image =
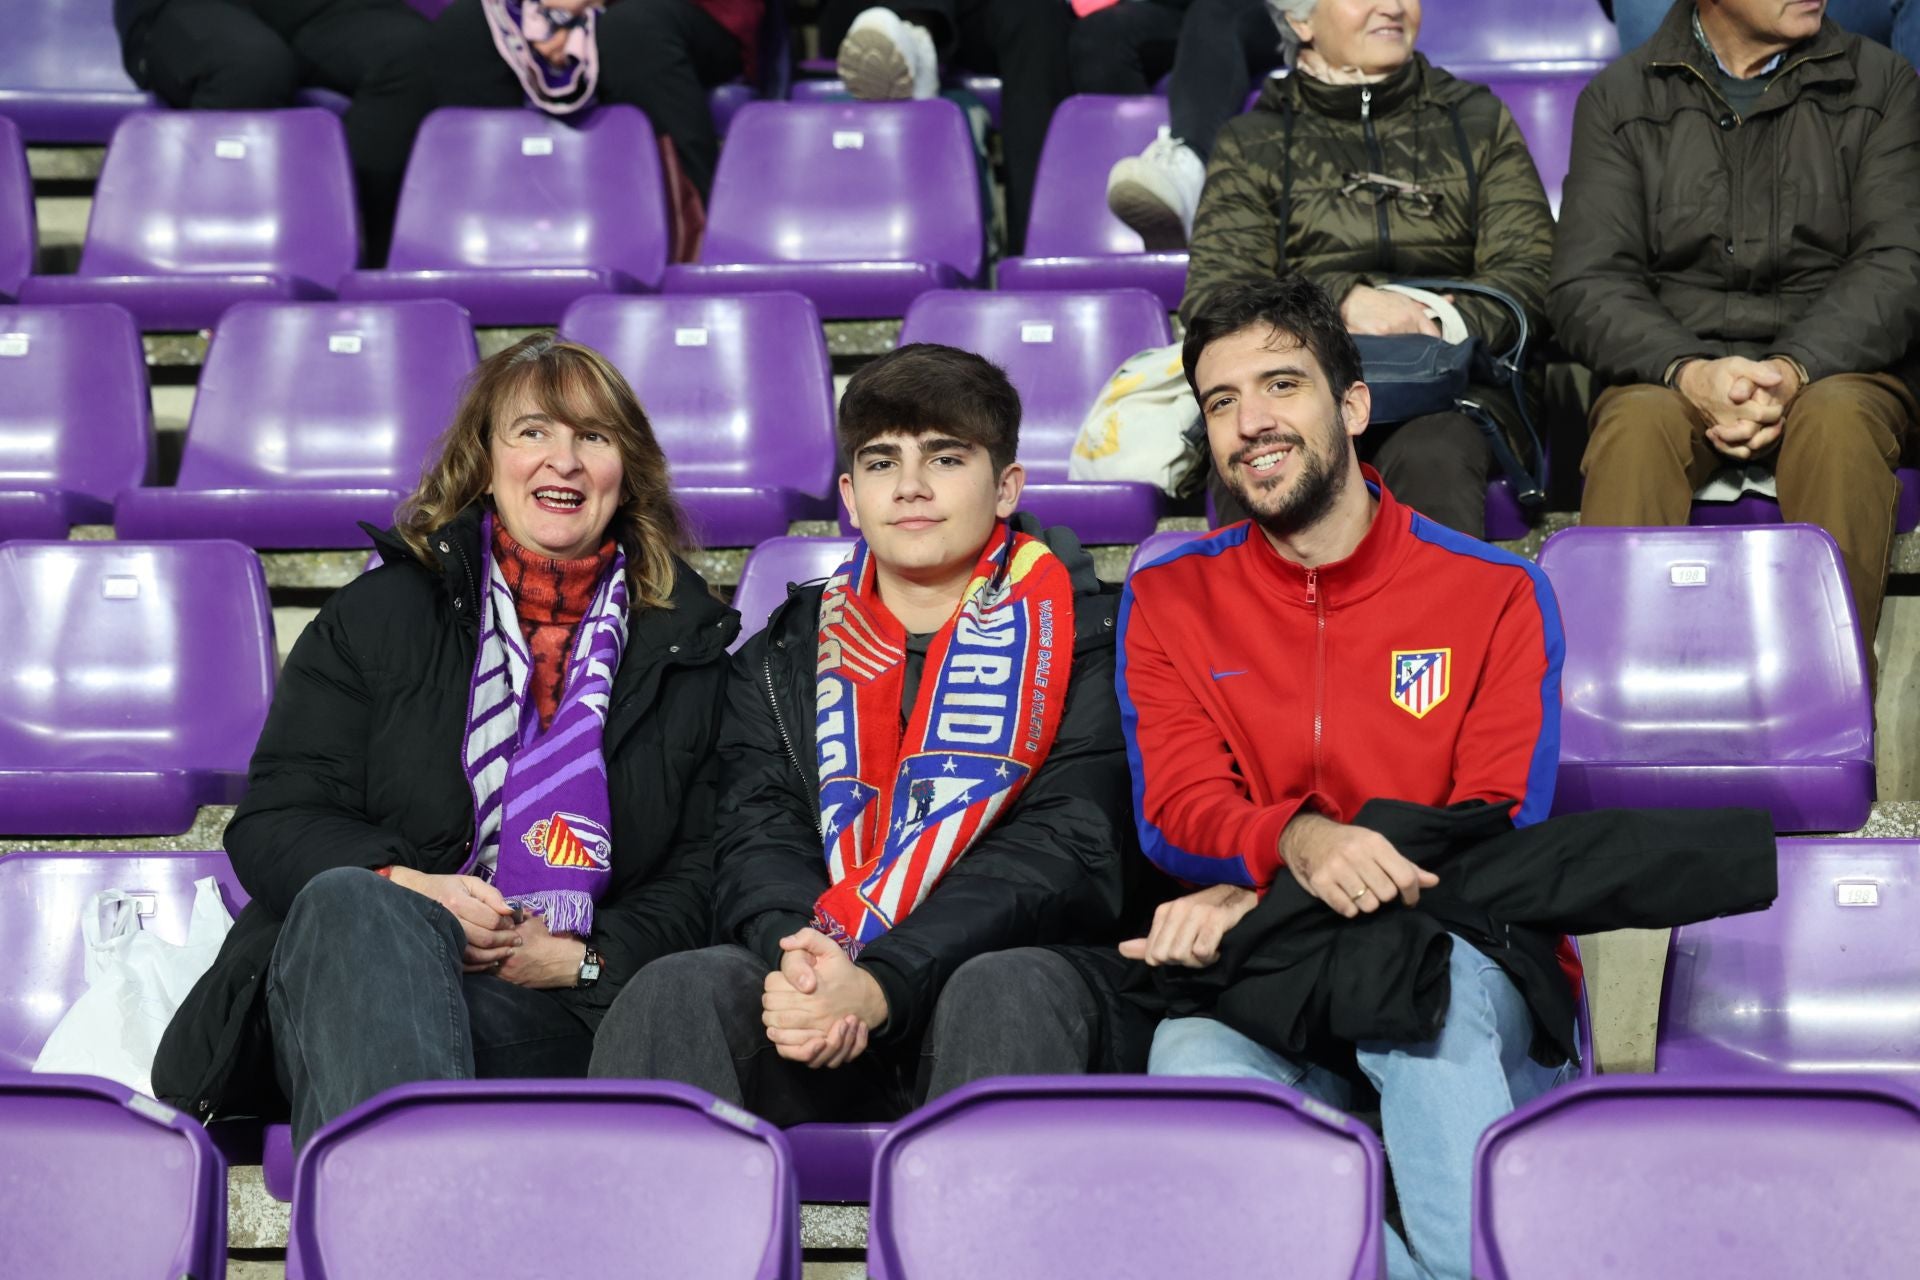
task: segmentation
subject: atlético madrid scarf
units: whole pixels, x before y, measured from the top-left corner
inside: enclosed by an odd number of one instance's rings
[[[594,905],[611,881],[611,813],[603,739],[612,685],[627,639],[626,557],[617,551],[580,623],[568,659],[560,702],[545,732],[529,688],[530,661],[517,619],[513,596],[493,550],[493,516],[487,515],[481,539],[487,583],[462,756],[476,808],[474,850],[467,869],[478,868],[504,896],[543,916],[552,933],[590,934]]]
[[[1043,542],[1003,524],[983,553],[959,610],[931,642],[913,707],[902,732],[900,710],[907,633],[878,597],[872,554],[863,538],[829,581],[821,599],[816,677],[818,768],[822,836],[832,885],[816,902],[814,925],[853,956],[915,909],[947,870],[1015,799],[1046,758],[1058,730],[1068,685],[1074,629],[1070,572]]]

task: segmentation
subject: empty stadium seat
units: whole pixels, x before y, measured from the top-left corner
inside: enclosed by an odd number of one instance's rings
[[[1463,78],[1477,80],[1490,75],[1514,72],[1596,72],[1620,54],[1617,32],[1607,12],[1590,0],[1479,0],[1470,15],[1463,14],[1461,21],[1433,22],[1421,28],[1420,50],[1432,64]]]
[[[958,90],[972,95],[986,112],[990,124],[997,129],[1001,122],[1003,87],[1000,77],[949,71],[942,78],[943,93]],[[816,60],[815,67],[824,69],[820,75],[794,81],[790,89],[790,100],[798,102],[844,101],[850,98],[845,84],[839,77],[834,63],[827,61],[823,63]]]
[[[1151,534],[1166,505],[1164,494],[1152,484],[1068,480],[1068,464],[1081,425],[1111,376],[1126,358],[1142,350],[1172,342],[1165,307],[1150,293],[1139,288],[1093,293],[973,293],[953,291],[922,295],[908,311],[900,336],[901,345],[917,342],[943,343],[981,354],[1002,367],[1021,395],[1020,457],[1028,482],[1020,504],[1046,524],[1065,524],[1090,544],[1134,543]]]
[[[846,560],[854,545],[852,538],[782,537],[765,540],[746,556],[732,604],[741,617],[741,631],[733,647],[735,651],[764,627],[773,611],[787,598],[789,585],[811,582],[826,578]]]
[[[17,127],[4,116],[0,116],[0,303],[11,299],[34,268],[37,248],[37,222],[30,175],[23,142]]]
[[[514,1271],[535,1274],[634,1274],[800,1280],[801,1264],[797,1201],[788,1147],[778,1128],[690,1087],[666,1082],[601,1080],[423,1082],[391,1089],[320,1128],[299,1156],[288,1250],[289,1280],[344,1280],[375,1275],[467,1280],[473,1273],[472,1251],[457,1244],[479,1230]],[[502,1141],[530,1133],[539,1139],[525,1160],[501,1161]]]
[[[358,299],[445,298],[460,302],[481,325],[553,324],[573,300],[588,295],[657,289],[670,248],[665,191],[653,127],[637,108],[619,105],[597,108],[578,126],[531,110],[441,109],[422,124],[407,167],[387,269],[358,271],[340,282],[341,297]]]
[[[958,1088],[897,1122],[881,1147],[875,1170],[867,1265],[873,1280],[1094,1277],[1286,1275],[1291,1280],[1357,1280],[1382,1275],[1382,1161],[1378,1141],[1365,1125],[1278,1085],[1249,1080],[1096,1076],[993,1079]]]
[[[0,307],[0,541],[18,538],[64,539],[71,525],[110,522],[113,495],[149,476],[152,435],[150,398],[140,337],[132,317],[122,308],[104,303],[59,307]]]
[[[472,329],[462,308],[446,300],[393,303],[247,303],[226,313],[211,343],[199,383],[176,486],[129,489],[119,495],[114,517],[118,537],[133,539],[231,538],[259,548],[348,548],[368,545],[359,521],[387,527],[399,502],[414,486],[433,442],[452,420],[460,384],[477,359]]]
[[[1489,73],[1478,77],[1506,104],[1519,127],[1542,180],[1551,207],[1557,215],[1564,183],[1570,168],[1573,116],[1578,97],[1591,77],[1587,72],[1536,75]]]
[[[192,824],[198,805],[235,803],[244,787],[246,768],[275,685],[273,629],[263,571],[254,553],[236,543],[12,542],[0,548],[0,725],[0,831],[13,835],[116,835],[182,833]]]
[[[669,266],[664,281],[668,293],[727,294],[776,290],[801,291],[828,319],[902,316],[911,300],[927,290],[978,284],[983,269],[984,233],[980,185],[971,134],[961,109],[947,100],[886,103],[751,103],[742,108],[733,122],[715,177],[701,264]]]
[[[1672,933],[1662,993],[1655,1061],[1657,1072],[1741,1075],[1831,1071],[1920,1081],[1920,857],[1920,842],[1909,840],[1782,840],[1779,858],[1779,895],[1769,910],[1691,924]]]
[[[117,126],[97,185],[78,275],[31,276],[22,287],[21,300],[36,303],[111,301],[128,307],[144,330],[189,330],[210,327],[227,307],[242,300],[329,298],[339,278],[354,266],[358,253],[358,221],[341,121],[321,108],[299,108],[272,112],[137,112]]]
[[[892,1126],[876,1122],[851,1123],[809,1123],[792,1126],[783,1131],[791,1150],[800,1200],[807,1203],[868,1203],[876,1154]]]
[[[1920,1250],[1920,1218],[1911,1209],[1920,1191],[1920,1095],[1895,1087],[1836,1078],[1768,1081],[1662,1076],[1608,1076],[1555,1089],[1488,1128],[1476,1159],[1472,1271],[1475,1280],[1683,1280],[1738,1276],[1745,1280],[1877,1280],[1910,1274]]]
[[[1154,293],[1167,311],[1177,310],[1186,283],[1187,253],[1146,253],[1140,235],[1119,221],[1106,206],[1106,182],[1113,163],[1142,152],[1169,120],[1167,99],[1155,96],[1074,95],[1060,105],[1052,117],[1037,174],[1023,257],[1003,259],[998,268],[998,287],[1007,290],[1078,290],[1139,287]]]
[[[0,1167],[5,1169],[6,1194],[0,1197],[0,1270],[20,1277],[211,1277],[225,1274],[227,1229],[226,1164],[201,1126],[192,1118],[116,1084],[92,1076],[0,1076]]]
[[[11,119],[30,143],[101,143],[107,141],[119,120],[131,111],[158,105],[153,97],[135,87],[123,68],[119,39],[113,23],[113,6],[103,0],[39,0],[7,6],[5,35],[0,40],[0,117]]]
[[[1778,831],[1845,833],[1863,825],[1875,795],[1873,718],[1862,643],[1837,547],[1827,533],[1806,524],[1766,528],[1702,529],[1576,528],[1549,538],[1538,560],[1555,587],[1565,628],[1562,733],[1555,813],[1616,806],[1752,806],[1770,810]]]
[[[1781,523],[1783,517],[1777,500],[1756,492],[1746,492],[1734,500],[1695,500],[1691,506],[1689,524],[1700,526],[1760,525]],[[1914,532],[1920,526],[1920,469],[1900,466],[1895,473],[1900,485],[1895,514],[1895,532],[1900,533]]]
[[[836,477],[832,373],[818,314],[806,298],[793,292],[734,297],[588,298],[569,309],[561,326],[564,336],[600,350],[632,383],[672,467],[676,496],[688,511],[698,540],[705,545],[748,546],[786,534],[790,521],[829,518]]]

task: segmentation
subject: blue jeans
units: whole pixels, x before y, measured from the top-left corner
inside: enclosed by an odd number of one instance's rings
[[[1889,46],[1916,67],[1920,67],[1920,4],[1901,0],[1828,0],[1827,14],[1844,30]],[[1646,41],[1660,27],[1670,9],[1670,0],[1614,0],[1614,13],[1621,51],[1627,53]]]
[[[1386,1242],[1388,1280],[1469,1280],[1471,1255],[1470,1224],[1473,1161],[1478,1140],[1489,1124],[1575,1074],[1574,1064],[1545,1068],[1527,1057],[1534,1033],[1531,1013],[1513,983],[1496,964],[1456,935],[1450,959],[1451,997],[1443,1030],[1433,1042],[1413,1044],[1365,1042],[1356,1045],[1358,1067],[1379,1094],[1382,1132],[1409,1241],[1388,1230]],[[1298,1063],[1207,1017],[1164,1020],[1154,1036],[1149,1065],[1151,1074],[1248,1078],[1279,1082],[1338,1109],[1352,1108],[1350,1081],[1321,1067]]]

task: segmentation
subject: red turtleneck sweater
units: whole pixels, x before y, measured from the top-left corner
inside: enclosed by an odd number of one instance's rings
[[[577,559],[558,561],[520,546],[498,521],[494,527],[493,552],[514,598],[519,625],[531,659],[528,694],[535,702],[543,731],[549,726],[562,696],[568,655],[579,624],[616,552],[613,538],[607,538],[595,554]]]

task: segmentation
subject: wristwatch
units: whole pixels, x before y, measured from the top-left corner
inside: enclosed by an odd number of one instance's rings
[[[584,957],[577,973],[576,986],[581,988],[593,986],[601,976],[603,961],[602,955],[590,946],[585,949]]]

